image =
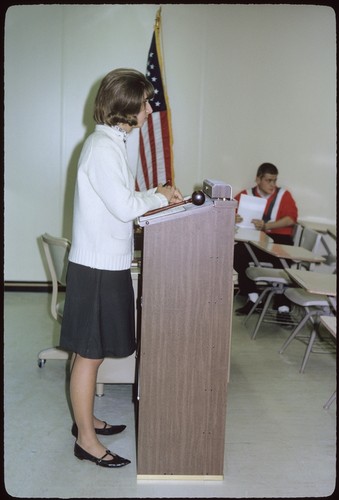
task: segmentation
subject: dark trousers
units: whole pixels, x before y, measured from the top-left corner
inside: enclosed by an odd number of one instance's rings
[[[258,287],[256,286],[255,282],[249,279],[246,274],[246,270],[249,266],[250,262],[254,262],[244,243],[239,242],[235,244],[234,251],[234,268],[238,275],[239,293],[246,296],[250,293],[259,293]],[[253,246],[251,247],[259,262],[271,262],[274,268],[284,268],[279,258],[272,256],[265,252]],[[287,235],[274,235],[270,234],[270,236],[275,243],[282,244],[293,245],[293,241],[291,237]],[[290,303],[284,295],[277,295],[275,298],[275,308],[284,305],[290,305]],[[289,266],[291,262],[287,261]]]

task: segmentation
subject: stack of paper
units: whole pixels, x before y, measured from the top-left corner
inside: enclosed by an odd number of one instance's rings
[[[263,220],[263,215],[266,205],[267,199],[259,197],[241,194],[238,208],[237,213],[241,216],[243,220],[241,223],[237,223],[237,226],[244,228],[254,228],[254,225],[251,221],[255,219]]]

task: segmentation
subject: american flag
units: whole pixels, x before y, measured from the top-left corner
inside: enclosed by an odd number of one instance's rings
[[[174,186],[173,160],[172,147],[172,135],[170,117],[170,111],[166,91],[164,87],[160,37],[160,8],[157,16],[147,61],[146,77],[152,84],[155,90],[154,99],[150,103],[153,109],[153,112],[140,130],[139,147],[139,152],[136,181],[138,190],[143,190],[155,187],[160,183],[164,184],[168,181]]]

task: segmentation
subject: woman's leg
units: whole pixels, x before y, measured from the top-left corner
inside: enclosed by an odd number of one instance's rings
[[[93,414],[93,422],[94,428],[98,429],[109,428],[112,426],[108,424],[107,423],[102,421],[103,420],[97,419]],[[75,359],[77,356],[77,354],[73,353],[71,357],[70,366],[70,372],[72,372],[73,366]]]
[[[71,370],[70,389],[70,396],[73,410],[74,418],[78,428],[78,433],[77,444],[82,448],[93,456],[100,457],[104,455],[106,449],[98,440],[94,428],[94,421],[101,422],[96,420],[93,416],[96,382],[98,369],[104,359],[93,359],[85,358],[77,354],[74,358]]]

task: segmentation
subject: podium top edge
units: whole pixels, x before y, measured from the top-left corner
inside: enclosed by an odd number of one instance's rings
[[[206,211],[214,208],[235,209],[238,203],[235,199],[230,200],[224,199],[212,199],[206,198],[205,204],[201,205],[195,205],[191,204],[183,205],[181,210],[177,212],[171,213],[171,211],[166,211],[152,215],[148,217],[144,216],[137,219],[138,226],[144,227],[149,225],[156,224],[182,218],[190,215],[199,213],[199,211]],[[172,207],[175,208],[175,205]]]

